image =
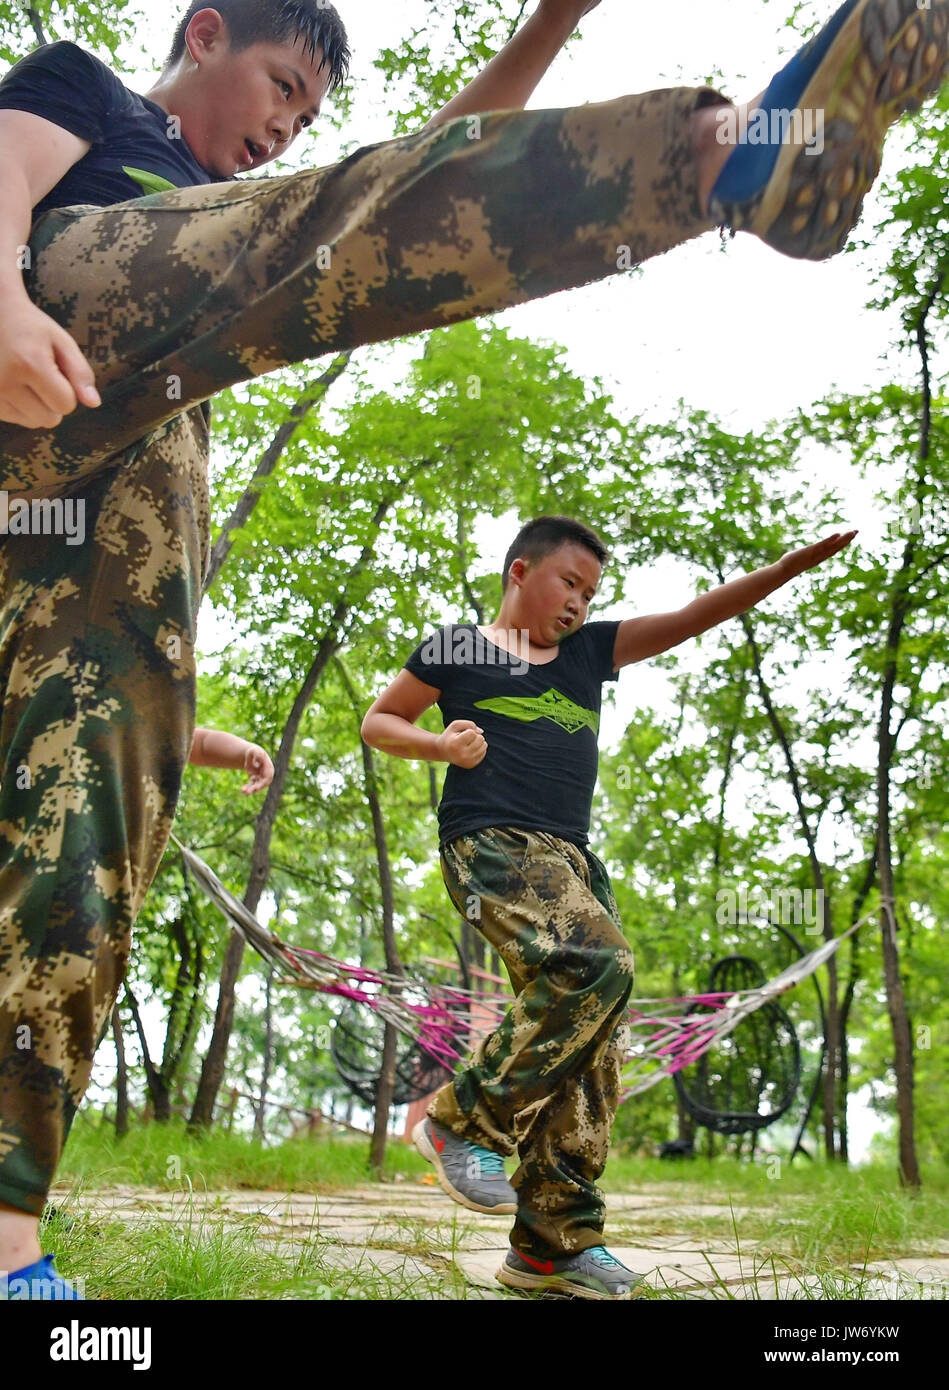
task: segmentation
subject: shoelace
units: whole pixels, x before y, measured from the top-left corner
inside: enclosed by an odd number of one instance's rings
[[[471,1155],[479,1160],[482,1178],[504,1176],[504,1162],[501,1156],[480,1146],[469,1144]]]
[[[590,1255],[596,1263],[605,1268],[624,1268],[619,1261],[608,1252],[605,1247],[598,1247],[589,1248],[586,1253]]]

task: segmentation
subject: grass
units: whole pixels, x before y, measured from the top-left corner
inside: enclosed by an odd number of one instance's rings
[[[461,1300],[483,1297],[439,1251],[455,1252],[471,1245],[460,1211],[444,1203],[445,1219],[424,1220],[399,1206],[399,1185],[408,1198],[431,1169],[413,1148],[394,1141],[388,1146],[383,1184],[392,1192],[367,1240],[385,1268],[373,1269],[359,1245],[341,1243],[333,1227],[321,1231],[318,1199],[308,1223],[285,1226],[287,1193],[327,1194],[368,1185],[368,1143],[355,1136],[304,1138],[268,1147],[237,1134],[189,1135],[180,1121],[135,1130],[119,1142],[88,1113],[78,1119],[65,1154],[54,1199],[72,1210],[72,1222],[56,1220],[44,1232],[63,1272],[85,1277],[87,1296],[100,1299]],[[601,1183],[609,1192],[640,1194],[649,1202],[610,1215],[607,1235],[613,1246],[651,1247],[653,1236],[685,1237],[703,1248],[705,1290],[666,1286],[654,1275],[646,1299],[737,1298],[722,1258],[740,1259],[745,1299],[879,1299],[878,1277],[865,1266],[903,1256],[949,1257],[949,1168],[928,1170],[919,1195],[900,1189],[893,1166],[879,1165],[849,1171],[819,1161],[780,1166],[700,1159],[681,1163],[613,1156]],[[134,1225],[80,1210],[75,1198],[117,1185],[174,1194],[162,1207],[133,1213]],[[216,1194],[241,1189],[270,1194],[243,1215]],[[503,1245],[508,1223],[498,1222],[498,1243]],[[920,1296],[909,1284],[900,1296]]]
[[[55,1246],[58,1268],[70,1277],[82,1276],[86,1298],[109,1301],[140,1299],[160,1301],[299,1300],[338,1301],[461,1298],[474,1296],[455,1271],[448,1281],[437,1271],[423,1269],[396,1252],[391,1269],[378,1270],[357,1251],[346,1251],[319,1236],[317,1228],[288,1240],[262,1238],[260,1224],[248,1219],[232,1225],[211,1213],[188,1192],[175,1204],[175,1222],[137,1222],[132,1236],[125,1222],[98,1219],[82,1213],[73,1217],[67,1228],[55,1217],[44,1230],[44,1247]]]
[[[238,1134],[216,1131],[192,1136],[180,1119],[135,1129],[118,1141],[112,1129],[102,1129],[93,1118],[82,1112],[76,1119],[57,1177],[60,1181],[93,1180],[96,1186],[136,1185],[178,1191],[187,1180],[199,1186],[306,1192],[330,1191],[369,1182],[367,1142],[355,1136],[348,1135],[311,1139],[304,1136],[270,1147]],[[432,1170],[413,1146],[389,1141],[384,1168],[384,1178],[393,1181],[420,1177]]]

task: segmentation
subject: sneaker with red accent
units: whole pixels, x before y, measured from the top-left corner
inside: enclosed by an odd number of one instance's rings
[[[427,1117],[413,1128],[413,1140],[420,1153],[434,1165],[439,1184],[448,1195],[466,1208],[486,1214],[511,1215],[517,1211],[516,1193],[506,1178],[503,1159],[488,1149],[461,1138]]]
[[[495,1277],[503,1286],[526,1291],[541,1292],[594,1300],[630,1300],[639,1296],[644,1286],[644,1276],[635,1273],[624,1266],[601,1245],[573,1255],[555,1259],[540,1260],[511,1249]]]

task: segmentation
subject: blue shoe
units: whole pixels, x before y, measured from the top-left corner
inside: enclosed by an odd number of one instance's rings
[[[53,1301],[76,1300],[83,1301],[84,1295],[71,1283],[60,1276],[56,1270],[53,1255],[47,1255],[38,1262],[10,1274],[0,1273],[0,1301],[35,1300]]]
[[[905,112],[917,110],[942,85],[949,62],[949,0],[927,0],[924,8],[915,0],[846,0],[825,27],[775,77],[742,132],[732,110],[723,117],[720,138],[739,141],[710,195],[709,216],[725,228],[747,230],[791,257],[823,260],[842,250],[862,210],[864,198],[879,173],[886,130]]]
[[[434,1165],[439,1184],[448,1195],[468,1209],[487,1214],[514,1214],[517,1209],[516,1193],[507,1180],[502,1157],[483,1147],[462,1139],[428,1117],[415,1126],[412,1137],[419,1152]]]
[[[550,1293],[592,1300],[633,1300],[644,1290],[643,1277],[625,1267],[601,1245],[583,1251],[578,1254],[557,1259],[539,1260],[510,1249],[495,1278],[504,1286],[525,1291]]]

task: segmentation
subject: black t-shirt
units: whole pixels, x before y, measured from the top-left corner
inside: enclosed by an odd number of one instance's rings
[[[60,42],[37,49],[14,65],[0,83],[0,109],[14,109],[37,115],[91,143],[92,147],[34,209],[34,220],[52,208],[86,204],[109,206],[164,190],[218,182],[196,160],[178,130],[177,122],[151,101],[130,91],[102,62],[73,43]]]
[[[441,693],[437,702],[446,727],[455,720],[472,720],[482,728],[488,745],[487,755],[475,769],[448,766],[438,815],[441,843],[489,826],[505,826],[548,833],[582,846],[587,843],[592,802],[598,768],[598,735],[603,681],[615,679],[613,653],[619,622],[592,622],[562,641],[554,661],[539,666],[518,660],[483,636],[475,624],[448,625],[423,641],[406,663],[406,670]]]

